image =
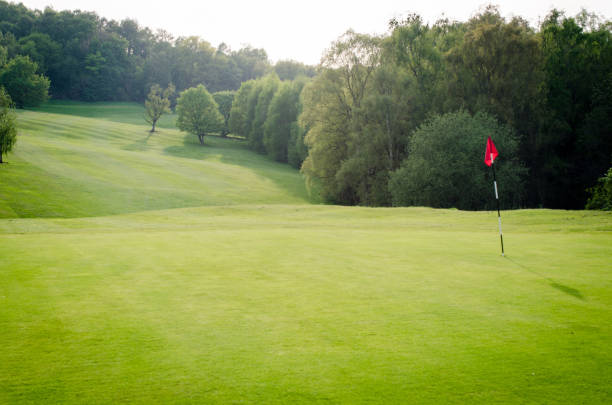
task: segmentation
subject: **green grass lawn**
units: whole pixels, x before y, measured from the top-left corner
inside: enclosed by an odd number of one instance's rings
[[[310,201],[300,174],[289,166],[273,162],[264,157],[248,151],[242,141],[211,136],[205,139],[205,148],[199,145],[196,137],[171,128],[162,128],[152,135],[141,118],[143,107],[133,104],[108,104],[106,109],[97,102],[91,105],[67,103],[53,103],[40,109],[51,110],[55,113],[24,111],[19,113],[20,134],[14,152],[8,156],[0,174],[0,217],[76,217],[104,215],[182,207],[239,204],[268,204],[305,203]],[[126,122],[137,122],[140,118],[140,125],[118,122],[115,118],[125,105]],[[78,115],[67,115],[74,108]]]
[[[419,208],[381,209],[312,205],[297,172],[245,150],[241,142],[210,137],[205,148],[170,127],[146,140],[146,126],[87,114],[88,105],[80,105],[80,117],[63,112],[21,112],[21,132],[16,151],[0,169],[0,292],[0,403],[552,403],[583,404],[609,403],[612,396],[612,214],[599,212],[530,210],[503,212],[507,257],[500,257],[496,213]]]

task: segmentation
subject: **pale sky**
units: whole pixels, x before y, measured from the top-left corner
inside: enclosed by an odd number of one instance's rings
[[[465,21],[482,7],[490,2],[479,0],[423,0],[419,1],[381,0],[312,0],[308,1],[274,0],[249,1],[245,0],[172,0],[168,1],[114,0],[21,0],[27,8],[43,10],[48,5],[58,11],[67,9],[74,10],[95,11],[102,17],[118,20],[129,18],[137,20],[139,24],[155,30],[159,28],[164,29],[175,36],[199,36],[216,47],[223,41],[233,49],[238,49],[247,44],[266,50],[272,62],[290,59],[317,65],[323,52],[337,37],[350,28],[362,33],[379,34],[387,32],[387,23],[391,18],[404,16],[408,13],[416,12],[429,22],[433,22],[443,15],[451,19]],[[570,16],[577,14],[583,7],[608,19],[612,18],[612,0],[498,0],[491,3],[500,5],[501,14],[507,17],[518,15],[530,21],[535,26],[553,7],[563,10]]]

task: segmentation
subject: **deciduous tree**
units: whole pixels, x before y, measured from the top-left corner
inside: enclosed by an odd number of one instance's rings
[[[417,129],[411,137],[409,154],[400,168],[392,174],[389,187],[393,198],[393,204],[397,206],[409,205],[426,206],[441,208],[455,208],[467,210],[493,209],[495,205],[490,172],[484,164],[484,150],[487,137],[491,135],[500,153],[495,163],[502,206],[506,208],[519,208],[523,200],[523,181],[526,171],[518,159],[518,138],[511,128],[498,122],[495,118],[482,112],[473,116],[465,111],[436,116]]]
[[[31,61],[28,56],[18,56],[10,61],[2,70],[0,74],[0,85],[4,86],[11,98],[18,108],[37,106],[48,99],[48,90],[51,82],[45,77],[36,73],[38,67],[36,63]]]
[[[223,126],[223,118],[219,112],[217,104],[204,85],[201,84],[196,87],[183,91],[177,101],[177,105],[176,110],[178,115],[177,126],[181,131],[185,131],[194,134],[198,137],[200,144],[203,145],[205,135],[213,132],[217,132],[221,130]]]
[[[219,111],[223,117],[224,121],[224,125],[221,131],[221,136],[226,137],[230,132],[229,125],[229,121],[233,102],[236,92],[234,91],[221,91],[213,94],[213,97],[218,105]]]
[[[161,88],[158,84],[154,84],[151,88],[147,99],[145,102],[145,121],[153,126],[150,131],[151,133],[155,132],[156,124],[163,114],[171,112],[170,107],[170,97],[175,93],[175,88],[173,84],[170,84],[163,92]]]
[[[16,127],[16,116],[12,109],[12,102],[9,96],[4,89],[0,86],[0,163],[3,163],[2,155],[11,151],[16,141],[17,130]]]

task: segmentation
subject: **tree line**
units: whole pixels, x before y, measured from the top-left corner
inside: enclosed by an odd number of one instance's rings
[[[302,111],[302,103],[300,97],[303,89],[310,79],[304,76],[299,76],[293,80],[281,80],[275,72],[261,78],[244,82],[236,93],[231,108],[229,119],[229,130],[234,134],[245,138],[250,149],[266,155],[279,162],[288,163],[298,169],[306,157],[307,151],[304,141],[305,129],[299,124],[298,119]]]
[[[131,19],[119,21],[105,19],[93,12],[79,11],[56,11],[50,7],[42,11],[29,9],[22,4],[16,4],[0,1],[0,45],[8,58],[27,57],[37,65],[37,73],[50,79],[50,93],[52,98],[91,101],[144,101],[152,85],[157,84],[166,89],[172,83],[178,92],[202,84],[211,92],[238,89],[242,82],[260,77],[273,70],[286,80],[300,74],[314,75],[314,68],[294,61],[281,61],[272,67],[265,50],[248,46],[233,51],[223,42],[216,48],[198,36],[175,38],[164,30],[153,31]]]
[[[88,12],[35,10],[0,1],[0,82],[19,107],[24,105],[18,94],[24,83],[50,83],[52,97],[82,100],[143,100],[149,92],[146,108],[154,132],[157,115],[168,111],[183,96],[182,115],[192,117],[179,125],[202,139],[210,131],[244,137],[251,149],[301,169],[310,188],[317,191],[326,201],[339,204],[381,206],[420,205],[466,209],[492,209],[490,173],[483,168],[484,139],[491,135],[501,153],[496,163],[504,208],[536,207],[569,208],[597,207],[609,191],[609,171],[612,161],[612,23],[585,11],[571,18],[554,9],[535,29],[520,17],[503,18],[496,7],[488,6],[465,23],[443,19],[427,25],[418,14],[390,21],[387,35],[374,36],[348,31],[330,45],[317,69],[289,60],[271,66],[264,50],[247,47],[233,52],[223,44],[216,49],[198,37],[175,38],[163,31],[153,33],[132,20],[110,21]],[[193,96],[212,121],[207,123],[187,108]],[[23,83],[11,89],[10,80]]]
[[[301,169],[309,183],[316,185],[326,200],[335,203],[379,206],[398,205],[421,205],[467,209],[492,208],[490,175],[483,164],[485,141],[491,135],[501,151],[496,164],[504,208],[535,207],[584,209],[588,196],[587,189],[596,185],[612,164],[612,24],[584,11],[575,17],[567,17],[554,9],[535,30],[521,17],[503,18],[496,7],[489,6],[466,22],[442,20],[430,25],[416,15],[390,22],[390,34],[380,37],[365,35],[349,31],[333,43],[322,59],[319,74],[303,88],[298,123],[306,132],[307,155]],[[262,150],[261,131],[256,122],[257,112],[247,109],[246,117],[253,117],[249,140],[255,150]],[[279,85],[271,81],[262,86],[257,99],[267,100],[266,89]]]

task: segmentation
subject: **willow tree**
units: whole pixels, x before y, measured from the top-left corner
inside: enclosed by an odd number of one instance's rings
[[[322,71],[311,83],[304,88],[303,101],[303,111],[300,118],[301,126],[309,129],[305,142],[309,149],[309,153],[301,168],[309,185],[319,184],[322,197],[330,201],[345,204],[355,204],[360,202],[354,186],[337,176],[344,164],[350,164],[349,160],[353,147],[361,135],[354,119],[356,112],[360,109],[374,71],[379,64],[380,48],[379,38],[348,31],[333,44],[322,60]]]

